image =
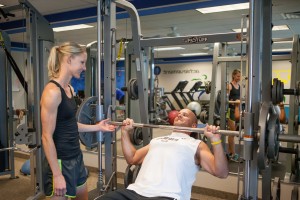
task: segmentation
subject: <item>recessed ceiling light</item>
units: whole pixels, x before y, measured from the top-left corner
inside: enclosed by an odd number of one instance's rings
[[[54,28],[53,29],[54,32],[59,32],[66,31],[75,30],[88,28],[92,28],[94,26],[84,24],[80,24],[78,25],[73,25],[60,27]]]
[[[154,51],[161,51],[176,50],[181,50],[186,48],[180,47],[164,47],[162,48],[154,48]]]
[[[249,3],[239,3],[237,4],[232,4],[220,6],[217,6],[204,8],[195,9],[198,11],[204,14],[211,13],[220,12],[231,11],[236,10],[249,9]]]

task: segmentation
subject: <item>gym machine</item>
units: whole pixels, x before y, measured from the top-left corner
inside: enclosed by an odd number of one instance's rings
[[[184,101],[184,102],[187,106],[188,102],[186,98],[183,94],[183,92],[185,88],[188,83],[188,81],[184,80],[183,81],[179,81],[175,88],[170,92],[165,92],[164,94],[166,95],[171,94],[171,95],[175,101],[179,108],[180,109],[182,109],[186,106],[183,106],[183,105],[177,96],[177,93],[180,94],[180,95]],[[169,100],[171,104],[172,104],[170,100]],[[176,106],[172,106],[173,108]]]
[[[298,136],[283,135],[279,135],[278,116],[274,111],[274,106],[272,102],[272,91],[271,62],[272,58],[271,51],[271,0],[250,0],[249,29],[247,41],[247,55],[246,64],[247,68],[246,72],[247,76],[246,86],[247,90],[246,101],[246,106],[244,116],[244,131],[239,133],[239,137],[243,140],[244,156],[243,193],[239,199],[258,199],[258,189],[259,171],[262,176],[263,188],[262,199],[280,198],[280,181],[277,177],[274,181],[271,181],[271,168],[270,163],[277,158],[279,151],[278,145],[279,141],[298,143],[300,140]],[[217,58],[219,52],[217,47],[222,43],[237,41],[241,41],[241,35],[236,33],[230,33],[213,35],[187,36],[172,38],[141,39],[140,29],[137,30],[133,31],[133,45],[127,49],[128,53],[126,59],[130,64],[136,66],[137,86],[140,108],[139,113],[143,124],[147,124],[148,118],[147,106],[148,104],[147,94],[148,90],[146,83],[148,79],[142,71],[145,71],[147,63],[152,63],[150,68],[152,73],[154,67],[153,56],[148,60],[144,56],[151,55],[153,46],[162,46],[207,43],[215,43],[214,56]],[[151,136],[149,132],[145,132],[146,127],[142,127],[143,145],[148,144]],[[139,27],[139,22],[137,12],[131,12],[132,25]],[[216,85],[212,78],[211,94],[215,94]],[[122,2],[124,8],[123,1],[109,1],[108,8],[113,4],[119,4]],[[107,15],[114,16],[113,8],[105,12]],[[221,114],[225,112],[225,101],[221,106]],[[215,58],[212,63],[217,67],[218,62]],[[108,164],[111,168],[112,162],[115,163],[114,157]],[[111,183],[111,176],[106,176],[107,181]],[[117,188],[108,186],[104,188],[113,190]],[[111,27],[103,33],[111,33]],[[213,74],[216,74],[216,67],[213,67]],[[109,153],[104,157],[112,157]],[[294,189],[295,196],[298,190]],[[214,108],[213,103],[209,108]],[[226,91],[225,87],[220,89]],[[112,144],[110,139],[108,145]],[[129,60],[128,56],[133,56]],[[128,170],[132,176],[132,171]],[[101,55],[99,51],[97,55]],[[150,94],[152,88],[150,86]],[[137,175],[138,169],[135,172]],[[270,27],[269,29],[264,27]]]
[[[9,147],[5,148],[10,152],[11,160],[12,160],[14,155],[13,151],[23,151],[15,146],[17,144],[26,144],[31,150],[22,150],[30,154],[30,163],[31,183],[33,195],[27,199],[36,199],[43,194],[43,189],[42,162],[44,155],[41,146],[41,134],[40,111],[39,103],[41,94],[44,86],[48,81],[48,77],[47,68],[46,68],[50,50],[53,45],[54,39],[53,31],[48,22],[27,0],[19,0],[19,5],[3,8],[2,10],[8,13],[13,10],[23,9],[26,13],[26,32],[28,41],[26,41],[28,51],[27,52],[27,65],[26,70],[27,78],[26,82],[29,87],[23,87],[27,93],[27,103],[26,114],[27,118],[25,123],[17,125],[17,133],[13,134],[13,137],[9,137]],[[4,124],[9,124],[2,134],[7,134],[11,135],[13,131],[12,121],[14,112],[12,107],[11,80],[10,70],[6,67],[8,74],[8,88],[3,88],[3,91],[8,91],[7,95],[1,99],[8,99],[9,108],[8,109],[8,122]],[[6,104],[2,104],[1,109],[5,109],[4,115],[7,113],[6,108],[7,110]],[[12,165],[10,170],[14,171],[14,166],[12,161]],[[14,176],[14,172],[10,173]],[[21,79],[20,81],[24,83]]]
[[[104,113],[108,113],[106,117],[114,116],[111,114],[114,113],[116,108],[115,103],[115,90],[116,84],[115,80],[116,56],[116,6],[125,9],[130,14],[133,37],[133,46],[134,52],[131,56],[135,67],[131,70],[136,72],[137,77],[136,81],[139,86],[138,91],[139,104],[145,106],[140,106],[139,112],[141,123],[148,123],[148,101],[146,72],[144,66],[143,53],[140,44],[141,35],[139,18],[136,10],[132,4],[123,0],[104,1],[98,0],[97,3],[97,17],[98,26],[97,43],[92,43],[88,46],[92,47],[88,52],[91,59],[88,63],[92,63],[93,61],[96,71],[96,84],[95,86],[96,96],[91,96],[84,101],[78,109],[77,116],[78,121],[91,124],[104,118]],[[97,132],[95,137],[91,137],[91,134],[85,133],[80,133],[80,138],[83,144],[98,147],[98,162],[99,172],[96,193],[100,195],[105,192],[116,190],[117,186],[116,157],[116,134],[104,134],[101,132]],[[104,144],[105,152],[105,181],[103,176],[102,161],[102,144]],[[150,130],[144,129],[143,132],[143,140],[144,144],[148,144],[150,140],[147,140],[150,134]],[[101,85],[101,66],[104,66],[103,69],[104,78],[103,83],[104,90],[102,96]],[[94,95],[93,92],[87,92],[87,94]],[[97,45],[97,51],[92,49]],[[103,95],[103,103],[100,101]],[[99,42],[103,39],[103,43]],[[103,36],[101,34],[103,30]]]

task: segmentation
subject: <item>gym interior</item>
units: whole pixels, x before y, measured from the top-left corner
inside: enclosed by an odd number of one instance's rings
[[[67,41],[73,41],[85,47],[87,53],[86,70],[80,74],[80,78],[72,78],[70,84],[74,89],[74,96],[77,106],[76,119],[82,124],[94,124],[107,118],[118,127],[113,133],[98,132],[79,132],[80,144],[87,175],[88,200],[95,200],[110,192],[125,188],[137,178],[141,166],[127,164],[121,145],[121,123],[127,118],[133,119],[136,124],[130,136],[131,143],[138,149],[148,145],[153,138],[169,135],[175,129],[173,124],[179,110],[187,108],[193,111],[197,117],[197,128],[190,130],[211,149],[215,146],[203,134],[206,124],[218,126],[224,152],[228,152],[227,136],[234,136],[234,149],[240,160],[234,161],[227,157],[229,173],[225,179],[217,178],[200,168],[191,190],[191,199],[294,199],[299,199],[300,168],[299,161],[300,153],[298,143],[300,143],[299,129],[300,61],[300,1],[296,0],[167,0],[161,1],[125,0],[54,0],[50,1],[30,0],[0,0],[0,61],[1,65],[0,82],[1,92],[0,111],[0,199],[21,200],[28,199],[46,199],[43,189],[43,163],[45,156],[43,149],[40,101],[44,87],[49,81],[47,67],[48,58],[52,47]],[[232,72],[238,68],[240,74],[240,97],[238,102],[228,97],[228,86],[232,80]],[[239,119],[235,130],[229,130],[228,119],[228,112],[230,105],[234,105],[238,112]]]

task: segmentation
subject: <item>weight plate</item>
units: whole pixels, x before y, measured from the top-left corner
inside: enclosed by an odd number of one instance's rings
[[[133,79],[130,79],[128,83],[127,88],[128,97],[132,100],[134,100],[138,99],[138,90],[137,81],[134,77]]]
[[[131,132],[129,136],[130,136],[130,141],[131,139],[132,144],[137,145],[141,145],[143,142],[142,128],[138,127],[136,127],[133,132]]]
[[[276,104],[275,105],[280,103],[280,97],[281,99],[280,95],[281,91],[280,93],[281,83],[281,81],[279,80],[277,80],[276,93]]]
[[[85,124],[95,124],[96,122],[96,102],[98,101],[98,97],[94,96],[90,97],[89,97],[83,101],[77,111],[76,116],[78,122]],[[94,133],[96,132],[79,132],[79,137],[82,144],[89,148],[92,148],[97,147],[98,142],[97,138],[97,134]]]
[[[277,83],[278,79],[276,77],[275,79],[274,77],[273,82],[271,93],[271,96],[273,104],[276,105],[277,103]]]
[[[262,106],[261,107],[259,118],[259,139],[258,158],[258,165],[259,169],[263,170],[269,165],[269,161],[266,155],[267,144],[268,134],[268,128],[267,130],[268,124],[268,119],[271,109],[272,111],[272,106],[273,106],[271,102],[263,102]]]
[[[280,91],[279,96],[279,103],[282,102],[283,102],[284,94],[283,96],[284,83],[280,81],[280,86],[279,93]]]
[[[271,114],[268,121],[268,139],[267,152],[267,156],[269,160],[275,161],[278,159],[279,145],[278,136],[280,133],[280,124],[279,119],[277,114]]]
[[[203,124],[206,124],[208,120],[208,111],[206,110],[202,110],[204,111],[201,111],[199,119]]]
[[[126,189],[128,185],[132,183],[133,183],[133,170],[134,170],[132,165],[128,165],[125,171],[124,178],[124,186]]]
[[[136,165],[133,171],[133,174],[132,183],[134,183],[137,177],[141,167],[141,165]]]
[[[206,82],[205,85],[205,92],[208,94],[210,94],[211,90],[211,82]]]

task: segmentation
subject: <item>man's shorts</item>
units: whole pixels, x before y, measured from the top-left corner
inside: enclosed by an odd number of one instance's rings
[[[76,191],[78,187],[82,186],[86,183],[87,177],[86,171],[84,166],[82,153],[80,153],[77,157],[69,160],[64,160],[58,159],[59,166],[65,179],[67,191],[65,196],[72,198],[76,198]],[[53,175],[50,167],[46,159],[45,158],[44,173],[44,191],[46,196],[51,198],[54,194],[53,179]]]

